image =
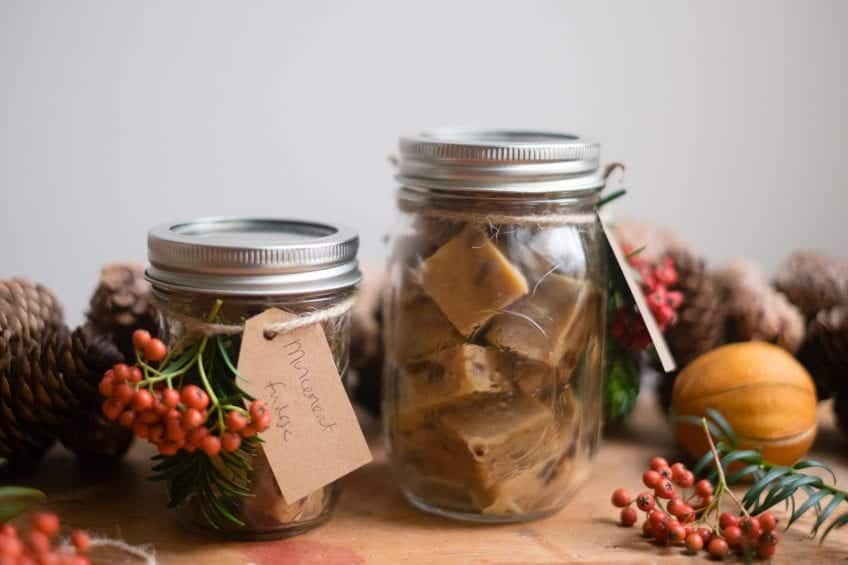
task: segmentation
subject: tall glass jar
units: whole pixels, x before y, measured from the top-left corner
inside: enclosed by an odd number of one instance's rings
[[[187,320],[206,320],[213,311],[216,324],[236,326],[269,308],[279,308],[295,314],[302,314],[328,308],[351,299],[361,278],[356,258],[359,237],[350,229],[321,223],[276,219],[234,218],[210,218],[167,223],[152,229],[149,235],[149,264],[147,275],[161,319],[161,330],[172,348],[182,348],[205,336],[193,332]],[[260,443],[249,457],[249,471],[245,474],[249,492],[237,495],[217,480],[210,484],[211,493],[197,488],[178,503],[179,522],[191,529],[237,539],[268,539],[292,536],[316,526],[328,520],[338,493],[338,484],[331,484],[298,501],[285,501]],[[321,322],[339,374],[346,378],[349,356],[350,323],[349,312]],[[206,377],[211,381],[228,379],[236,384],[235,377],[220,363],[211,362]],[[236,334],[223,341],[232,365],[237,364],[241,336]],[[208,463],[218,469],[225,469],[222,459],[198,451],[191,454],[199,467]],[[200,377],[189,372],[185,377],[192,383]],[[170,481],[171,493],[176,487],[178,478]],[[215,512],[222,504],[227,513]]]
[[[599,171],[599,146],[576,136],[534,132],[444,130],[400,140],[398,207],[402,216],[392,236],[384,309],[385,323],[384,422],[392,466],[405,496],[417,509],[454,518],[483,522],[508,522],[534,519],[558,511],[587,473],[600,437],[606,276],[606,244],[596,214],[596,202],[604,180]]]

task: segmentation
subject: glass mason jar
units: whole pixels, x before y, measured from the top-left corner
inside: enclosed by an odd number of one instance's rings
[[[586,475],[600,438],[606,286],[606,244],[595,208],[604,181],[599,169],[599,146],[576,136],[534,132],[443,130],[400,140],[397,202],[402,216],[392,236],[384,310],[385,323],[384,422],[392,466],[406,499],[421,510],[454,518],[482,522],[528,521],[558,511]]]
[[[171,348],[180,348],[204,336],[192,334],[185,319],[206,320],[212,310],[217,312],[216,323],[238,325],[269,308],[278,308],[297,314],[328,308],[352,297],[361,278],[357,262],[358,236],[351,229],[319,223],[276,219],[211,218],[168,223],[152,229],[149,235],[149,266],[146,273],[161,320],[161,330]],[[209,495],[195,489],[178,505],[178,519],[184,526],[210,534],[238,539],[268,539],[292,536],[319,525],[328,519],[338,494],[338,484],[331,484],[298,501],[285,501],[260,443],[248,457],[250,467],[245,476],[250,496],[238,496],[213,484],[211,488],[217,504],[223,504],[232,518],[214,511]],[[349,360],[350,316],[348,312],[321,323],[339,373],[345,380]],[[223,342],[233,366],[237,363],[241,335],[233,335]],[[208,377],[233,380],[234,376],[213,363]],[[223,468],[219,459],[199,451],[190,455],[201,459],[207,457],[213,467]],[[193,374],[185,375],[192,383]]]

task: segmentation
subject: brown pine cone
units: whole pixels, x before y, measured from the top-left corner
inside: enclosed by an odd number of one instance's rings
[[[848,260],[829,257],[812,251],[797,251],[788,257],[778,270],[774,283],[777,289],[786,295],[790,302],[800,309],[807,319],[815,318],[819,311],[842,305],[848,305]]]
[[[700,355],[724,343],[724,331],[725,309],[717,284],[706,268],[705,263],[701,258],[685,249],[674,248],[668,251],[678,271],[678,282],[670,288],[683,294],[683,302],[678,312],[678,321],[668,329],[665,337],[678,365],[683,367]]]
[[[22,347],[27,347],[30,342],[39,340],[46,331],[54,331],[64,326],[63,309],[57,298],[46,287],[32,283],[25,279],[0,280],[0,371],[10,364],[12,352]]]
[[[804,337],[805,323],[801,312],[787,300],[785,296],[771,286],[761,269],[754,263],[744,260],[737,260],[716,271],[714,275],[721,290],[723,300],[727,305],[727,339],[732,342],[758,340],[773,343],[793,353],[798,349]]]
[[[102,268],[99,284],[90,301],[90,307],[87,317],[98,333],[109,335],[127,359],[133,358],[132,333],[137,329],[144,329],[156,335],[157,330],[156,313],[151,299],[149,283],[144,279],[144,265],[132,263],[110,263]]]
[[[58,433],[63,445],[76,454],[83,465],[90,467],[103,467],[118,461],[128,449],[133,439],[131,431],[103,418],[100,409],[102,401],[97,387],[103,374],[115,364],[123,362],[124,357],[109,337],[98,333],[92,324],[84,324],[66,338],[62,354],[61,364],[65,382],[78,404]]]
[[[821,311],[808,325],[806,337],[798,354],[799,361],[807,368],[815,382],[819,399],[827,399],[835,394],[845,396],[844,400],[848,403],[848,306]]]
[[[700,355],[713,349],[724,343],[725,306],[721,298],[717,284],[706,268],[705,261],[687,248],[679,247],[672,247],[667,252],[674,262],[678,275],[678,282],[669,289],[682,292],[683,301],[678,313],[678,321],[667,329],[665,338],[680,370]],[[662,374],[658,382],[657,392],[661,407],[667,412],[670,405],[674,381],[679,371]]]

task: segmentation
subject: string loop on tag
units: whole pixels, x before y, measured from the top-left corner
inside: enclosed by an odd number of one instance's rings
[[[279,335],[301,328],[339,317],[351,310],[356,300],[355,294],[332,306],[320,309],[300,315],[287,321],[270,324],[263,328],[263,335],[266,339],[270,340]],[[227,324],[207,322],[160,306],[160,308],[168,319],[173,319],[181,323],[187,333],[193,333],[211,337],[217,335],[237,335],[243,332],[244,328],[243,324]]]

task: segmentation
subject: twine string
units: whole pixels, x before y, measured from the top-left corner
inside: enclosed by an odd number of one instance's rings
[[[290,332],[298,329],[342,316],[352,309],[356,299],[355,294],[331,306],[303,314],[289,320],[266,325],[263,329],[263,334],[266,339],[272,339],[278,335]],[[209,337],[220,335],[237,335],[242,333],[244,329],[243,324],[225,324],[208,322],[167,308],[160,307],[166,318],[175,320],[181,323],[187,333],[194,333]]]

